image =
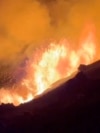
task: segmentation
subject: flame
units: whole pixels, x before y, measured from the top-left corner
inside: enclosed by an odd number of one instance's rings
[[[94,61],[94,60],[96,53],[96,44],[95,40],[94,33],[89,31],[84,38],[80,41],[79,48],[78,47],[75,51],[71,46],[71,44],[66,40],[68,39],[64,39],[59,42],[52,42],[46,47],[48,48],[43,48],[39,50],[36,51],[33,56],[30,60],[26,70],[28,74],[27,75],[21,82],[20,85],[16,86],[15,86],[12,88],[1,88],[0,91],[0,103],[12,103],[15,105],[19,105],[19,104],[27,102],[31,100],[38,95],[42,94],[43,92],[49,88],[52,83],[56,82],[56,81],[71,75],[74,71],[76,71],[79,65],[82,64],[88,64]]]

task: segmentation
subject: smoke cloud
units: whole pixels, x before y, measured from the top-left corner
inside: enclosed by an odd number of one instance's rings
[[[37,47],[42,44],[43,41],[50,39],[60,39],[66,37],[74,42],[79,38],[81,32],[84,27],[84,24],[88,22],[88,21],[92,21],[96,26],[97,32],[97,38],[100,38],[99,29],[100,31],[100,1],[98,0],[48,0],[50,1],[44,0],[0,0],[0,61],[3,62],[3,60],[8,62],[8,60],[12,62],[12,61],[16,60],[15,62],[19,61],[19,59],[21,59],[26,56],[30,55],[34,50],[35,47]]]

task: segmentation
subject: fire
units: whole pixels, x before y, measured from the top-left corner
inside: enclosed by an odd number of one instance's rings
[[[52,42],[46,47],[48,48],[42,48],[41,50],[37,50],[34,54],[32,58],[29,60],[27,68],[27,75],[21,82],[18,86],[14,86],[13,88],[1,88],[0,91],[0,102],[3,103],[12,103],[15,105],[19,105],[19,104],[27,102],[31,100],[38,95],[42,94],[43,92],[49,88],[52,83],[56,82],[56,81],[69,76],[75,71],[76,71],[79,65],[82,64],[88,64],[94,61],[94,60],[96,53],[96,44],[95,40],[94,33],[89,31],[87,35],[86,33],[86,37],[80,41],[79,48],[78,47],[75,51],[71,46],[71,44],[66,40],[68,39],[64,39],[59,42]]]

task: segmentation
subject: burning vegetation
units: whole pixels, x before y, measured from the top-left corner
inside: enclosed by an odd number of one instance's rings
[[[18,105],[27,102],[35,98],[40,95],[45,91],[50,89],[51,85],[55,82],[66,77],[69,77],[72,73],[76,71],[80,64],[89,64],[96,60],[100,58],[99,49],[99,39],[98,41],[98,45],[95,37],[100,38],[99,30],[100,26],[100,19],[99,21],[100,16],[99,12],[100,12],[100,0],[93,0],[89,1],[85,0],[48,0],[50,1],[42,0],[19,0],[21,1],[15,0],[0,0],[0,42],[1,46],[0,51],[0,96],[0,104],[5,103],[11,103],[17,106]],[[6,67],[1,65],[4,63],[10,65]],[[82,35],[80,35],[82,28],[84,28],[84,31]],[[23,60],[24,58],[26,62],[22,62],[19,66],[19,62]],[[49,44],[45,43],[45,46],[42,42],[47,41]],[[46,40],[55,39],[52,41],[48,41]],[[85,28],[84,24],[87,24]],[[95,27],[97,31],[95,32]],[[37,48],[37,50],[33,49]]]
[[[88,28],[86,26],[86,31],[84,35],[82,37],[81,41],[79,41],[79,46],[75,51],[75,49],[71,47],[71,42],[69,42],[66,38],[61,40],[58,42],[55,41],[51,42],[50,43],[46,48],[43,47],[34,52],[33,56],[28,60],[26,62],[24,70],[26,73],[21,81],[15,84],[11,87],[2,87],[0,90],[0,103],[6,103],[4,104],[11,103],[17,106],[18,105],[29,101],[33,99],[37,96],[42,94],[45,90],[49,89],[51,84],[52,84],[58,80],[62,79],[69,76],[74,72],[77,71],[78,66],[81,64],[89,64],[95,60],[96,52],[96,45],[95,34],[94,29],[93,31],[90,25]],[[20,70],[20,66],[16,71],[21,75],[22,73]]]

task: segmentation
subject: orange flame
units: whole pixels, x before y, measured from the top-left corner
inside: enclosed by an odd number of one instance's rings
[[[80,47],[76,50],[72,49],[70,43],[65,39],[59,42],[60,43],[53,42],[45,49],[36,51],[36,52],[33,56],[35,57],[30,59],[30,62],[27,68],[27,72],[28,74],[26,78],[21,82],[21,84],[16,87],[10,88],[1,88],[0,91],[0,102],[3,103],[12,103],[15,105],[19,105],[19,104],[27,102],[31,100],[36,96],[42,94],[50,85],[58,80],[66,77],[70,75],[75,71],[76,71],[79,65],[82,64],[88,64],[92,62],[94,60],[96,52],[96,46],[95,39],[93,33],[94,32],[88,32],[88,35],[81,41],[79,45]]]

